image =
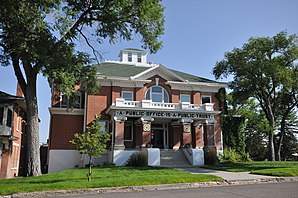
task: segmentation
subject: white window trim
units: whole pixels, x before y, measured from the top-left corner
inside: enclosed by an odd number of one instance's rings
[[[60,101],[59,99],[60,103],[60,106],[59,104],[60,108],[66,108],[68,105],[68,100],[66,105],[62,105],[63,98],[63,94],[64,95],[66,94],[62,92],[60,92]]]
[[[124,100],[123,94],[124,96],[124,93],[131,93],[132,95],[132,100],[130,101],[134,101],[134,92],[132,91],[123,91],[121,92],[121,96]]]
[[[152,86],[146,91],[145,96],[146,99],[147,94],[148,91],[150,91],[150,100],[152,100],[152,88],[155,87],[160,87],[162,90],[162,94],[161,92],[162,98],[162,103],[167,103],[170,101],[169,95],[166,89],[161,86]],[[167,102],[164,101],[164,93],[166,93],[168,100]]]
[[[142,54],[141,53],[137,53],[137,61],[138,63],[142,63]],[[140,60],[140,61],[139,62],[139,60]]]
[[[19,113],[19,109],[17,109],[16,114],[16,131],[19,132],[19,127],[20,129],[19,125],[20,121],[19,122],[20,118]]]
[[[182,96],[187,96],[189,99],[189,103],[191,103],[191,98],[189,94],[180,94],[180,102],[183,102],[181,100]]]
[[[210,103],[212,103],[212,97],[209,95],[202,95],[201,98],[201,104],[203,104],[203,97],[208,97],[210,99]]]
[[[133,62],[133,53],[132,52],[128,52],[127,55],[127,61],[129,62]],[[131,59],[131,60],[130,61],[130,59]]]
[[[125,134],[124,137],[124,141],[127,142],[132,142],[133,140],[133,130],[134,126],[133,125],[133,121],[126,121],[126,123],[131,123],[131,139],[129,140],[125,139]]]

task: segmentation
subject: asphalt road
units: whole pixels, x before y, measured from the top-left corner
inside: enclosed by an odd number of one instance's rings
[[[207,198],[244,198],[298,198],[298,182],[290,182],[288,183],[278,183],[264,184],[242,185],[222,186],[193,188],[189,189],[173,190],[146,191],[140,192],[128,192],[108,193],[88,195],[80,195],[64,196],[54,197],[57,198],[113,198],[161,198],[159,197],[166,198],[168,197],[173,198],[194,198],[198,197]]]

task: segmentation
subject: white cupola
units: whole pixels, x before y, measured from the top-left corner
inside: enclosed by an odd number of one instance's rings
[[[121,64],[122,63],[128,64],[141,65],[147,65],[147,55],[148,53],[146,51],[137,49],[130,48],[126,48],[122,50],[121,50],[119,55]]]

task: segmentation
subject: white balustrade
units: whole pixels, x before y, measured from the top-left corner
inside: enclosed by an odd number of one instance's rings
[[[152,100],[132,101],[126,101],[125,99],[121,98],[116,98],[116,101],[115,106],[120,107],[128,107],[143,108],[162,109],[182,110],[187,110],[206,111],[214,111],[213,106],[214,104],[212,103],[198,104],[190,104],[189,102],[173,103],[172,103],[152,102]]]

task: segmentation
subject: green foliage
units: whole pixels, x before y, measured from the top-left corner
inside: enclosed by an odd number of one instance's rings
[[[245,117],[229,115],[225,115],[221,117],[221,125],[223,136],[223,143],[224,147],[227,147],[235,149],[238,153],[242,153],[245,152],[245,134],[246,124]]]
[[[147,155],[144,151],[140,151],[140,152],[133,153],[130,157],[127,162],[127,166],[137,166],[144,167],[148,166],[148,159]]]
[[[232,163],[241,162],[242,160],[241,161],[241,156],[235,149],[229,148],[228,149],[224,149],[224,151],[223,155],[220,155],[219,158],[220,162],[223,163]]]
[[[25,0],[9,0],[0,2],[0,62],[1,66],[13,66],[15,74],[25,97],[27,104],[32,104],[27,106],[28,113],[27,122],[27,131],[35,141],[28,140],[28,164],[27,168],[31,170],[28,175],[40,175],[39,163],[38,142],[39,137],[38,124],[38,108],[36,92],[37,75],[41,73],[45,76],[49,78],[50,85],[55,85],[54,90],[64,92],[69,98],[73,93],[74,87],[78,84],[82,85],[81,89],[90,93],[94,93],[99,90],[95,81],[96,73],[94,68],[84,66],[94,61],[85,53],[76,51],[77,39],[83,38],[88,46],[92,49],[94,58],[97,59],[98,53],[92,44],[100,44],[106,39],[113,43],[117,42],[117,39],[124,40],[132,40],[135,34],[139,35],[143,44],[143,47],[149,49],[152,54],[161,48],[162,43],[159,39],[164,32],[164,18],[163,13],[164,9],[161,4],[161,0],[116,0],[112,1],[100,0],[77,1],[69,0],[45,0],[41,1]],[[95,38],[97,42],[89,43],[89,37]],[[34,165],[29,164],[34,161]]]
[[[294,99],[297,94],[297,65],[295,62],[298,58],[297,34],[288,36],[286,32],[281,32],[271,38],[269,37],[264,37],[250,38],[249,41],[240,48],[236,48],[225,54],[225,58],[221,61],[217,62],[213,70],[213,73],[217,79],[231,75],[233,75],[233,80],[230,84],[230,87],[233,91],[232,95],[233,99],[236,103],[243,102],[252,97],[258,101],[265,115],[270,127],[269,126],[270,131],[268,131],[270,156],[271,160],[275,160],[274,144],[273,139],[273,134],[276,128],[276,117],[278,116],[281,106],[286,105],[291,110],[295,109],[295,105],[291,105],[293,100],[298,104],[298,100]],[[290,100],[282,100],[287,95],[291,95]]]
[[[110,133],[104,132],[100,132],[101,127],[98,123],[100,120],[100,116],[96,116],[96,120],[92,121],[90,125],[86,127],[86,132],[78,133],[74,134],[74,137],[70,142],[75,145],[76,149],[82,154],[85,154],[89,156],[89,172],[85,175],[87,175],[88,181],[91,181],[92,172],[91,169],[93,165],[92,162],[92,157],[99,157],[105,150],[106,152],[107,142],[110,141]]]
[[[242,103],[236,103],[231,96],[230,93],[227,97],[229,106],[228,115],[222,119],[228,118],[227,121],[229,122],[223,122],[223,137],[225,147],[236,148],[238,153],[243,153],[247,152],[252,159],[260,161],[265,160],[267,157],[268,150],[266,146],[264,139],[268,136],[270,129],[269,123],[261,109],[260,105],[259,105],[254,98],[250,98]],[[241,140],[237,138],[242,137],[242,139],[245,134],[245,150],[237,145],[237,141],[241,142]],[[228,134],[232,131],[237,131],[237,133],[241,133],[241,135]],[[233,118],[234,114],[239,116],[235,118],[239,120],[234,121]],[[233,144],[225,143],[231,139]],[[229,133],[226,135],[226,131]],[[227,141],[226,138],[229,138]],[[233,127],[236,126],[237,128]],[[229,137],[232,136],[232,138]]]
[[[219,158],[218,160],[217,154],[216,147],[208,147],[210,148],[205,148],[204,151],[204,161],[206,165],[214,165],[219,163]]]

